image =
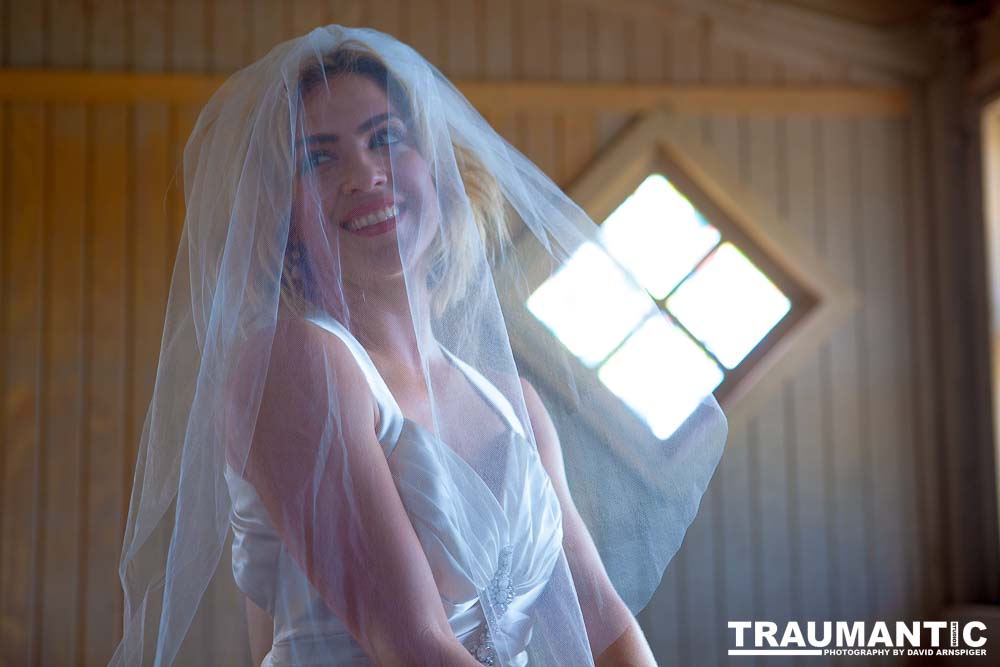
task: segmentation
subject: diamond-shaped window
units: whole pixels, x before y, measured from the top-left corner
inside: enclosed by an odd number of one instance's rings
[[[792,300],[744,251],[706,218],[662,173],[652,173],[602,222],[600,235],[607,254],[591,243],[580,246],[562,268],[540,285],[527,300],[528,309],[587,367],[595,369],[600,381],[643,419],[657,437],[666,438],[677,429],[705,396],[721,387],[744,364],[792,310]],[[634,288],[637,282],[653,301]]]
[[[583,416],[598,429],[606,429],[610,420],[618,433],[669,439],[708,394],[714,394],[730,419],[744,417],[777,391],[839,324],[857,301],[854,295],[781,217],[773,203],[761,198],[692,133],[662,112],[651,112],[621,134],[577,178],[567,192],[600,226],[598,243],[582,243],[554,273],[525,234],[519,247],[530,274],[524,336],[555,336],[577,360],[574,381],[589,390],[607,389],[602,412]],[[572,405],[576,388],[553,386],[553,390]],[[526,343],[520,348],[525,357],[540,363]]]

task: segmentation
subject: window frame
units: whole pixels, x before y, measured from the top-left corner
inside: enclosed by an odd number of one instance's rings
[[[857,305],[857,297],[800,238],[792,234],[774,207],[741,184],[710,150],[666,112],[658,111],[639,117],[588,165],[566,192],[594,221],[603,222],[651,173],[662,173],[722,235],[721,243],[731,241],[791,300],[791,309],[735,369],[724,369],[726,380],[713,392],[732,424],[751,415],[776,392]],[[602,414],[585,415],[591,429],[614,439],[656,438],[645,422],[597,379],[597,368],[588,368],[566,349],[567,363],[573,371],[577,387],[547,386],[551,393],[573,406],[576,392],[586,392],[591,401],[597,398]],[[512,324],[524,334],[512,340],[515,356],[537,380],[544,382],[543,359],[532,357],[530,341],[554,335],[528,311],[523,303],[504,305]],[[550,275],[552,266],[529,230],[523,228],[514,233],[514,246],[522,271],[517,282],[526,283],[525,298]]]

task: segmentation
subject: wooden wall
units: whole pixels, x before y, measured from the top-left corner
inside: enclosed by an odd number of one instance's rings
[[[897,83],[914,91],[913,112],[890,117],[710,114],[685,117],[686,127],[729,165],[734,175],[776,207],[786,228],[801,236],[860,295],[859,308],[757,415],[731,427],[728,449],[687,540],[642,621],[663,664],[722,664],[729,641],[727,620],[888,620],[927,617],[943,605],[996,594],[995,505],[968,517],[966,489],[993,483],[963,448],[972,447],[982,386],[962,368],[975,356],[976,321],[951,325],[941,314],[963,307],[948,286],[963,285],[959,250],[942,250],[941,202],[932,197],[935,126],[933,75],[899,55],[865,58],[766,39],[726,22],[726,12],[698,14],[687,1],[602,3],[595,0],[276,1],[258,0],[1,0],[0,63],[3,67],[223,74],[250,62],[281,40],[328,22],[371,25],[406,40],[450,76],[474,80],[539,79],[612,82],[797,83]],[[174,104],[58,104],[0,99],[0,614],[0,664],[105,664],[121,631],[122,602],[116,572],[138,439],[154,377],[167,287],[183,216],[178,159],[198,108]],[[616,113],[483,112],[500,131],[565,186],[631,118]],[[225,618],[201,629],[205,660],[211,661],[212,633],[225,631]]]

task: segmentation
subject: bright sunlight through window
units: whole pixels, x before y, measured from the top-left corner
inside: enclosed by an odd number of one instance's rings
[[[714,391],[791,309],[791,301],[732,243],[727,241],[662,174],[652,174],[603,222],[600,233],[610,258],[590,242],[581,246],[564,266],[537,288],[527,301],[528,308],[585,366],[596,369],[599,380],[641,417],[657,437],[665,440],[685,421],[705,396]]]

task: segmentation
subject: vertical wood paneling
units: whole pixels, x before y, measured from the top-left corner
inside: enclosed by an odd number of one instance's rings
[[[760,519],[752,513],[756,487],[752,486],[751,449],[757,447],[757,439],[748,439],[747,424],[730,424],[730,437],[713,484],[717,499],[715,538],[720,546],[715,552],[719,566],[716,589],[720,598],[716,614],[719,619],[713,627],[719,635],[714,638],[721,647],[729,647],[733,643],[726,630],[728,620],[743,620],[761,617],[755,576],[759,565],[756,536]],[[700,136],[715,154],[730,165],[730,171],[734,176],[743,172],[746,159],[746,130],[740,118],[729,115],[715,115],[702,119],[700,125],[695,118],[689,124],[689,130],[694,137]],[[740,53],[720,47],[708,49],[703,46],[698,53],[704,53],[708,61],[701,64],[703,79],[708,82],[731,83],[738,82],[745,72],[745,57]],[[756,656],[745,657],[748,665],[758,664],[760,659]]]
[[[406,15],[408,20],[406,28],[407,42],[431,63],[440,69],[444,68],[447,55],[445,51],[444,31],[445,27],[443,6],[440,0],[425,0],[425,1],[410,2]]]
[[[44,347],[45,371],[44,439],[41,444],[45,468],[42,525],[41,582],[42,632],[46,639],[42,644],[42,663],[47,664],[74,664],[77,645],[78,603],[78,565],[81,561],[79,507],[82,445],[80,429],[82,405],[79,391],[83,367],[80,345],[83,304],[81,285],[84,204],[85,198],[84,109],[76,107],[50,110],[45,153],[59,158],[46,163],[46,190],[59,194],[49,199],[43,233],[46,298]]]
[[[593,80],[612,83],[623,83],[631,73],[626,70],[626,38],[625,19],[619,14],[609,10],[594,10],[590,16],[592,23],[590,29],[594,47],[594,68],[592,72]],[[596,133],[598,146],[603,147],[617,135],[631,119],[629,115],[620,113],[598,113],[597,118]]]
[[[798,566],[793,587],[796,596],[797,618],[820,620],[831,618],[829,563],[828,489],[826,475],[827,449],[830,443],[824,389],[827,369],[824,365],[822,354],[817,354],[805,362],[791,382],[793,405],[790,414],[792,437],[790,443],[794,453],[790,474],[794,484],[794,507],[797,529],[792,536],[798,556]],[[787,224],[822,258],[823,252],[819,242],[819,156],[821,152],[819,126],[813,119],[786,119],[779,149],[783,157],[785,185],[783,189],[787,194]]]
[[[250,11],[252,30],[251,48],[252,60],[256,60],[262,57],[284,38],[286,31],[285,25],[287,16],[282,4],[271,0],[251,0],[251,4],[246,11]]]
[[[517,60],[517,78],[550,80],[554,72],[552,36],[556,31],[552,21],[552,8],[550,0],[518,0],[516,15],[518,20],[515,30],[520,36],[520,52],[526,56]],[[552,178],[556,177],[558,161],[555,142],[556,137],[554,113],[546,112],[529,112],[518,113],[518,122],[521,126],[522,150],[538,167]]]
[[[666,627],[666,636],[674,638],[674,645],[665,646],[660,642],[658,648],[664,659],[674,658],[677,664],[692,664],[692,634],[697,628],[689,612],[689,600],[692,592],[689,577],[700,555],[695,553],[686,540],[668,568],[669,578],[658,594],[667,596],[666,609],[675,611],[674,617],[660,618],[650,617],[648,628]],[[671,68],[668,73],[673,81],[693,82],[699,79],[702,65],[700,59],[701,33],[677,32],[669,35],[666,47],[669,53],[668,62]],[[691,130],[697,123],[696,119],[678,118],[678,126],[682,132]]]
[[[219,72],[232,72],[248,64],[251,47],[251,25],[244,0],[218,0],[211,5],[211,44],[212,70]]]
[[[913,335],[913,352],[908,365],[914,371],[911,392],[913,397],[915,438],[913,459],[917,484],[915,504],[918,534],[917,549],[921,555],[920,572],[921,595],[919,610],[929,610],[934,602],[942,598],[944,561],[940,503],[933,501],[942,494],[933,444],[939,431],[934,396],[935,376],[932,351],[934,338],[933,311],[931,301],[934,267],[929,247],[929,189],[927,185],[927,163],[926,118],[919,104],[907,122],[904,164],[910,165],[905,174],[907,213],[906,218],[911,223],[904,226],[907,233],[910,262],[907,273],[908,299],[912,305],[909,325]]]
[[[902,222],[898,207],[899,199],[892,173],[890,140],[896,130],[885,121],[863,120],[860,129],[863,235],[866,298],[864,313],[869,354],[867,368],[870,397],[868,404],[870,485],[872,494],[874,548],[873,561],[869,563],[875,585],[877,606],[873,611],[877,617],[895,618],[905,611],[906,577],[910,561],[905,544],[906,507],[904,502],[903,455],[910,441],[905,435],[906,409],[901,400],[905,393],[896,390],[904,367],[905,349],[899,335],[899,322],[904,321],[897,282],[903,269],[901,240],[898,230]]]
[[[361,17],[363,24],[401,39],[401,20],[399,7],[401,0],[371,0],[362,4],[362,12]]]
[[[481,58],[481,53],[477,43],[481,38],[480,29],[483,10],[481,2],[477,0],[449,0],[445,3],[446,21],[447,60],[445,69],[450,77],[461,78],[473,78],[481,76],[484,64]]]
[[[512,78],[514,70],[513,14],[512,5],[504,0],[484,0],[485,16],[485,64],[483,73],[486,78],[493,80],[503,80]],[[487,109],[485,116],[488,122],[511,144],[517,145],[518,141],[516,121],[512,113],[490,113]]]
[[[585,113],[564,113],[557,117],[555,126],[557,152],[556,181],[565,188],[578,176],[595,153],[597,140],[592,115]],[[562,80],[573,81],[587,80],[589,73],[591,53],[588,42],[589,9],[571,4],[556,4],[554,19],[560,27],[561,38],[558,45],[556,73]]]
[[[786,382],[780,392],[775,392],[754,417],[757,435],[756,472],[760,532],[755,537],[760,542],[758,570],[762,595],[759,613],[764,617],[779,623],[795,617],[792,581],[795,574],[796,558],[791,541],[794,516],[790,509],[796,501],[790,494],[792,490],[787,467],[793,434],[789,432],[788,409],[789,390]],[[777,147],[780,121],[773,118],[763,117],[748,120],[741,132],[746,132],[746,149],[741,166],[745,184],[775,210],[781,212],[784,204]],[[773,80],[776,74],[771,63],[748,55],[746,72],[748,78],[754,80]],[[771,664],[780,658],[769,657],[762,664]]]
[[[14,104],[8,106],[6,150],[10,167],[6,172],[6,204],[4,250],[4,361],[5,379],[4,414],[4,477],[2,486],[3,532],[0,542],[0,607],[3,619],[0,649],[7,664],[30,664],[39,657],[40,634],[37,627],[38,525],[39,518],[38,495],[40,442],[41,354],[42,282],[41,232],[43,228],[44,112],[42,105]]]
[[[44,17],[45,6],[39,2],[12,2],[7,9],[8,14],[7,35],[9,54],[9,65],[16,67],[37,67],[45,64],[45,42],[48,36],[49,26],[45,26]]]
[[[326,23],[325,19],[329,8],[313,0],[293,0],[287,3],[290,8],[290,22],[288,38],[307,34],[316,28]]]
[[[172,0],[131,0],[131,24],[133,35],[130,41],[133,52],[129,60],[136,70],[158,72],[165,70],[166,53],[172,52],[172,35],[165,29],[170,14],[167,3]],[[239,31],[239,27],[230,27],[230,29]]]
[[[870,607],[868,560],[870,535],[866,523],[871,510],[868,489],[863,483],[863,449],[866,445],[860,421],[860,408],[868,398],[862,379],[862,340],[859,335],[857,317],[845,320],[830,340],[831,393],[831,425],[836,448],[833,470],[834,496],[829,500],[835,508],[833,562],[836,566],[833,604],[836,618],[851,619],[863,618]],[[861,295],[863,291],[856,254],[855,227],[860,224],[857,204],[860,188],[856,175],[859,138],[855,122],[848,120],[824,120],[823,157],[825,219],[827,223],[828,256],[831,267]]]
[[[86,335],[90,353],[87,401],[90,408],[86,441],[92,443],[84,483],[89,492],[87,499],[87,620],[85,644],[91,664],[102,656],[108,656],[121,632],[122,603],[120,593],[108,589],[108,581],[116,579],[116,564],[123,535],[132,480],[130,451],[135,446],[127,441],[132,425],[129,368],[130,329],[126,267],[132,260],[128,257],[127,220],[128,211],[127,140],[128,112],[123,106],[93,108],[90,131],[93,135],[89,161],[88,256],[89,280],[86,286],[90,329]]]
[[[39,604],[42,664],[75,664],[83,622],[79,615],[83,585],[81,581],[81,471],[83,460],[81,382],[85,375],[81,346],[84,305],[81,284],[85,189],[85,111],[81,106],[51,107],[46,108],[45,155],[59,157],[46,161],[43,188],[50,194],[45,212],[42,247],[45,285],[43,347],[45,398],[40,458],[43,462],[42,491],[41,535]],[[84,63],[84,39],[79,27],[84,21],[82,5],[69,1],[51,15],[46,60],[58,67],[80,68]]]

